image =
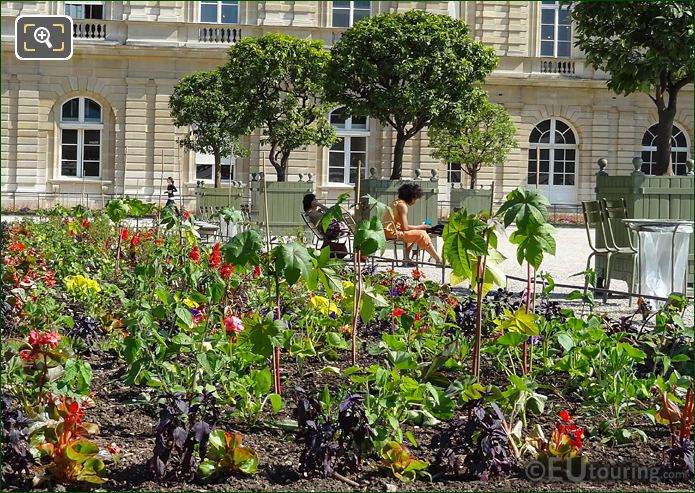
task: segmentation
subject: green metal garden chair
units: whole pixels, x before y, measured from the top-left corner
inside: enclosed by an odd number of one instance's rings
[[[614,199],[601,198],[600,201],[601,210],[603,214],[604,230],[606,236],[608,248],[615,252],[609,257],[609,263],[617,255],[629,256],[632,260],[632,267],[631,280],[629,284],[629,290],[633,293],[636,284],[638,251],[633,245],[632,240],[631,233],[622,220],[628,218],[627,205],[624,198]],[[610,265],[606,268],[611,269]],[[632,299],[630,296],[630,304]]]
[[[601,287],[607,290],[610,283],[610,276],[611,258],[615,251],[609,247],[604,227],[603,213],[599,201],[583,201],[582,205],[585,227],[590,248],[592,250],[587,259],[586,270],[590,269],[592,257],[604,256],[606,260],[606,270],[604,276],[604,285]],[[601,240],[604,246],[597,246],[592,238],[591,229],[593,228],[596,232],[596,238]],[[589,283],[588,276],[585,280],[584,293],[586,295]],[[606,299],[606,293],[604,290],[604,302]]]

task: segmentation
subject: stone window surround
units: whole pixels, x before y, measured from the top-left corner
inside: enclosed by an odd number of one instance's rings
[[[533,126],[528,141],[528,151],[536,150],[536,182],[540,173],[539,154],[541,149],[549,149],[548,178],[548,183],[543,184],[539,183],[530,184],[526,178],[527,186],[546,186],[550,187],[553,186],[554,164],[554,150],[557,149],[575,150],[574,167],[574,185],[557,185],[560,186],[570,186],[579,187],[579,182],[578,177],[579,153],[580,149],[579,147],[578,132],[572,124],[562,118],[552,116],[541,120]],[[547,120],[550,120],[550,131],[551,142],[545,143],[538,141],[531,141],[531,133],[542,123]],[[575,143],[573,144],[555,143],[556,122],[560,121],[568,127],[573,136]],[[527,176],[530,166],[530,159],[527,158]],[[563,174],[565,174],[563,166]]]
[[[333,125],[336,131],[336,136],[345,139],[346,144],[342,152],[345,154],[344,171],[347,171],[349,176],[349,170],[348,165],[351,153],[350,144],[351,137],[361,137],[365,139],[365,159],[362,165],[363,173],[363,177],[367,176],[370,149],[369,142],[371,135],[369,118],[366,119],[366,127],[353,129],[352,126],[352,117],[347,117],[344,128],[340,128]],[[323,185],[328,188],[352,188],[355,183],[337,182],[331,182],[329,178],[329,168],[331,148],[327,148],[325,159],[325,172]],[[328,116],[329,122],[332,114],[342,108],[338,107],[331,111]]]
[[[76,95],[64,99],[57,107],[58,134],[57,157],[57,168],[55,176],[62,180],[99,180],[103,177],[104,157],[104,105],[90,96],[80,95]],[[84,170],[83,158],[84,150],[84,130],[99,130],[99,174],[96,176],[84,176]],[[62,170],[63,130],[78,130],[77,147],[77,168],[76,175],[63,175]],[[65,104],[73,99],[79,99],[79,114],[78,121],[63,121],[62,111]],[[100,111],[100,122],[84,122],[84,110],[87,98],[99,105]]]

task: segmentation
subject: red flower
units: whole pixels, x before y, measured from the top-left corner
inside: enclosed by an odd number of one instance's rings
[[[121,236],[120,236],[122,241],[127,241],[129,238],[129,233],[127,229],[125,228],[123,228],[121,232]]]
[[[419,271],[419,269],[415,268],[417,269],[413,269],[412,274],[413,279],[417,281],[422,279],[422,280],[426,279],[424,272]]]
[[[159,246],[163,245],[164,242],[163,239],[157,239],[156,241],[155,239],[155,244]]]
[[[245,329],[242,320],[235,316],[229,316],[224,319],[225,332],[229,332],[236,333],[240,332]]]
[[[91,224],[89,220],[87,219],[86,219],[82,221],[82,224],[83,228],[87,229],[89,228]]]
[[[221,261],[220,254],[220,244],[216,243],[211,253],[209,261],[209,265],[213,268],[217,269],[220,265]]]
[[[42,337],[40,333],[36,330],[32,330],[29,334],[28,339],[29,344],[33,346],[39,345],[42,341]]]
[[[37,360],[39,357],[39,353],[34,351],[25,350],[23,350],[19,352],[19,357],[24,360],[28,362],[32,362]]]
[[[230,264],[223,264],[220,270],[220,273],[223,279],[228,279],[234,271],[234,267]]]
[[[121,447],[119,446],[114,442],[110,443],[112,444],[107,445],[107,447],[106,447],[109,452],[110,453],[114,455],[119,454],[121,451]]]
[[[76,424],[82,424],[82,418],[85,414],[84,411],[76,400],[71,400],[71,402],[65,406],[68,413],[68,415],[65,419],[65,422],[73,422]]]
[[[141,239],[139,234],[137,233],[135,234],[134,234],[130,242],[130,248],[132,249],[136,247],[140,242]]]
[[[261,270],[260,265],[255,265],[253,273],[253,276],[257,278],[261,276]]]
[[[188,220],[189,218],[190,220],[191,214],[187,211],[185,211],[183,215],[184,219]]]
[[[59,343],[62,337],[58,332],[54,331],[50,331],[44,335],[41,342],[51,348],[55,348]]]
[[[166,263],[169,264],[171,264],[171,258],[169,257],[166,258]]]
[[[198,246],[194,246],[192,250],[189,255],[189,258],[193,260],[197,264],[200,259],[199,249]]]
[[[572,422],[573,421],[572,418],[569,413],[565,410],[564,410],[559,413],[560,418],[564,421],[568,423]]]
[[[414,320],[417,321],[421,320],[421,318],[420,314],[416,314],[414,317]]]
[[[25,250],[24,245],[18,242],[13,242],[10,247],[9,250],[13,252],[20,252]]]
[[[398,317],[399,317],[405,313],[405,311],[400,308],[397,308],[392,311],[392,316],[397,318]]]

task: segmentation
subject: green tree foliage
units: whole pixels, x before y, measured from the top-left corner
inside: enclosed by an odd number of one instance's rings
[[[383,14],[359,22],[346,32],[331,50],[332,58],[328,65],[327,93],[329,97],[345,106],[347,114],[373,117],[383,125],[390,125],[396,132],[391,179],[401,179],[403,152],[407,141],[428,125],[446,126],[452,116],[475,110],[483,98],[483,92],[476,87],[496,66],[497,60],[493,50],[470,38],[465,22],[446,16],[414,10],[401,14]]]
[[[695,40],[693,33],[693,5],[691,1],[671,1],[652,2],[601,2],[587,1],[571,2],[572,16],[575,25],[576,45],[586,53],[587,61],[595,67],[611,74],[607,86],[618,94],[628,95],[638,91],[648,94],[658,108],[659,128],[656,141],[656,174],[672,174],[670,159],[673,121],[676,113],[678,92],[687,84],[693,82],[693,47]]]
[[[449,129],[443,128],[430,127],[429,132],[431,143],[435,150],[432,154],[435,158],[442,159],[448,163],[459,164],[463,170],[470,178],[470,188],[475,189],[478,173],[483,166],[494,166],[503,164],[510,149],[518,146],[514,136],[516,131],[509,114],[504,107],[485,100],[476,113],[466,113],[462,116],[458,125],[452,125]]]
[[[230,99],[223,86],[223,75],[220,69],[208,71],[202,71],[183,78],[176,85],[169,101],[172,118],[176,126],[189,128],[187,135],[179,140],[179,144],[186,149],[213,155],[215,161],[214,186],[219,188],[221,181],[221,157],[226,156],[244,154],[245,150],[239,143],[239,137],[247,132],[242,123],[242,116],[245,106],[243,102]]]
[[[309,145],[330,146],[335,140],[335,134],[325,115],[331,107],[324,98],[324,81],[329,55],[325,50],[321,41],[299,39],[279,33],[274,33],[255,38],[246,38],[235,44],[229,51],[229,59],[224,68],[226,91],[234,102],[245,103],[243,122],[249,132],[260,127],[262,131],[261,144],[269,146],[268,160],[276,170],[278,181],[285,181],[290,154],[292,150]]]

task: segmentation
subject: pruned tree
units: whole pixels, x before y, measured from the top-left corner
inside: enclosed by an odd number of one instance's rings
[[[430,127],[428,131],[431,143],[435,150],[431,155],[448,163],[459,164],[464,172],[470,177],[470,188],[475,189],[478,173],[483,166],[494,166],[503,164],[511,148],[519,147],[515,139],[516,129],[509,114],[504,107],[485,100],[476,112],[461,114],[457,125],[451,125],[447,128]]]
[[[286,181],[289,158],[292,150],[310,145],[329,146],[335,141],[335,133],[327,118],[327,112],[332,106],[324,97],[324,81],[329,54],[324,48],[321,41],[300,39],[278,33],[272,33],[256,38],[244,38],[229,49],[229,59],[224,68],[226,91],[233,100],[246,105],[243,123],[250,130],[261,128],[262,133],[261,144],[270,146],[268,159],[276,171],[278,181]]]
[[[575,45],[586,53],[587,61],[596,68],[609,73],[608,87],[616,93],[627,95],[636,92],[647,93],[657,108],[659,123],[656,141],[655,172],[660,175],[673,173],[671,163],[671,139],[679,91],[688,84],[693,82],[693,48],[695,40],[693,33],[693,3],[688,1],[661,0],[657,2],[606,2],[584,1],[567,2],[572,10],[571,15],[575,25],[576,39]]]
[[[221,183],[221,157],[244,154],[246,150],[239,142],[239,137],[246,133],[242,116],[245,110],[244,102],[235,102],[228,97],[223,86],[223,75],[220,70],[215,70],[198,72],[183,78],[176,85],[169,101],[172,118],[175,126],[189,128],[186,136],[178,140],[180,146],[193,151],[214,155],[214,187],[219,187]]]
[[[350,115],[374,117],[384,126],[390,125],[396,132],[391,179],[401,179],[403,154],[406,142],[429,124],[444,127],[452,116],[467,111],[474,111],[483,99],[483,92],[477,87],[496,66],[497,60],[493,50],[469,38],[467,25],[463,21],[446,16],[414,10],[401,14],[384,14],[360,21],[347,30],[331,50],[332,58],[328,65],[327,95],[344,106]]]

